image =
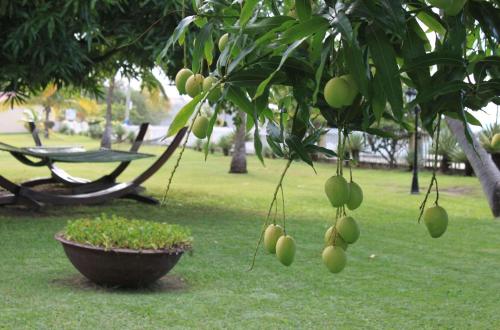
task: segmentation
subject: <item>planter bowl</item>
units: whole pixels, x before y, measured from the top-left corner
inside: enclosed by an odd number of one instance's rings
[[[167,274],[176,264],[182,255],[184,251],[145,250],[115,249],[106,250],[103,248],[82,244],[67,240],[60,234],[56,234],[55,239],[61,243],[68,258],[75,268],[83,275],[96,284],[108,286],[133,287],[147,286]]]

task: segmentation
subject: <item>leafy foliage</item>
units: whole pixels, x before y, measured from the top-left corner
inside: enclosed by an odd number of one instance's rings
[[[500,125],[496,124],[492,124],[487,126],[480,132],[479,137],[481,143],[487,152],[492,153],[496,153],[499,151],[494,149],[491,143],[492,139],[495,134],[500,133]]]
[[[68,222],[63,234],[66,239],[79,243],[86,244],[107,249],[120,248],[139,250],[149,249],[158,250],[173,250],[171,251],[191,249],[192,240],[191,235],[189,230],[178,225],[172,225],[141,220],[130,220],[116,215],[110,216],[102,215],[93,219],[79,219]]]
[[[206,0],[196,9],[195,13],[184,20],[166,44],[166,50],[177,42],[184,42],[183,37],[194,23],[200,32],[194,34],[193,71],[212,75],[223,83],[223,95],[238,108],[246,112],[255,129],[255,149],[260,159],[262,147],[258,131],[262,124],[266,123],[268,144],[276,155],[290,159],[301,159],[312,166],[311,154],[318,152],[333,156],[333,151],[319,148],[315,145],[324,128],[313,125],[315,113],[319,111],[329,126],[349,131],[361,131],[387,138],[391,135],[380,124],[380,120],[390,121],[406,132],[413,129],[406,121],[408,111],[418,104],[423,125],[430,134],[434,131],[437,118],[443,114],[475,124],[479,123],[470,112],[482,108],[490,102],[500,103],[500,58],[498,52],[500,7],[497,1],[469,1],[457,15],[437,14],[438,10],[422,1],[361,0],[312,2],[306,1],[247,1],[243,3],[220,0]],[[337,109],[329,107],[323,96],[323,88],[328,80],[346,74],[351,75],[360,92],[352,105]],[[289,91],[288,108],[273,99],[273,93],[285,86]],[[229,40],[222,52],[216,52],[211,45],[223,33],[229,33]],[[404,105],[404,91],[411,87],[418,92],[416,100]],[[185,124],[190,118],[185,110],[179,123]],[[191,103],[189,108],[194,110],[195,104]],[[431,44],[431,34],[436,43]]]
[[[145,1],[120,0],[88,1],[74,0],[70,1],[25,1],[5,0],[0,4],[0,45],[0,91],[14,91],[18,98],[43,89],[52,82],[58,87],[69,85],[89,90],[95,94],[100,94],[100,82],[120,69],[124,76],[135,77],[139,76],[148,77],[150,71],[155,65],[156,58],[161,50],[166,36],[170,35],[181,18],[181,0],[165,1],[161,0]],[[168,52],[168,60],[164,62],[164,67],[170,76],[181,66],[182,51]],[[147,83],[152,80],[144,79]]]

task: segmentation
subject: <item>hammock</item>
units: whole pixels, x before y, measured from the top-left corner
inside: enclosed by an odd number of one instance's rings
[[[10,152],[20,160],[27,156],[38,158],[50,162],[79,163],[97,163],[120,162],[128,162],[144,158],[152,157],[155,155],[135,152],[106,149],[90,150],[86,150],[80,147],[29,147],[19,148],[0,142],[0,150]],[[40,166],[40,163],[29,161],[27,165],[36,166]],[[27,164],[24,160],[23,163]]]

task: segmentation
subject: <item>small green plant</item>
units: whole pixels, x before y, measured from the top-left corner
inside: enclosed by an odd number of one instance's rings
[[[126,140],[130,143],[131,143],[131,144],[135,142],[136,137],[136,133],[133,131],[129,131],[127,134]]]
[[[232,147],[233,143],[234,143],[233,136],[228,134],[221,137],[218,142],[218,146],[221,148],[224,155],[224,156],[228,156]]]
[[[194,150],[198,151],[202,151],[203,147],[203,140],[199,139],[198,139],[195,141]]]
[[[346,149],[350,154],[352,159],[358,162],[359,162],[359,156],[361,151],[363,151],[364,147],[364,138],[362,134],[358,133],[354,133],[349,136],[349,137],[347,141]]]
[[[479,135],[479,138],[482,145],[488,153],[493,154],[500,152],[493,147],[491,142],[495,134],[500,133],[500,125],[498,124],[490,124],[492,125],[487,125],[481,132]]]
[[[94,219],[85,218],[72,221],[69,221],[62,233],[63,237],[70,241],[104,248],[106,249],[119,248],[139,250],[169,250],[173,251],[186,250],[190,250],[192,245],[192,237],[189,229],[181,226],[134,219],[129,219],[114,215],[112,216],[102,215]]]
[[[124,139],[127,133],[127,131],[123,126],[121,123],[121,122],[116,121],[114,122],[113,123],[113,133],[115,136],[118,143],[121,143]]]
[[[88,135],[93,139],[98,139],[102,138],[103,132],[104,132],[104,128],[102,124],[100,122],[96,122],[94,123],[89,123]]]

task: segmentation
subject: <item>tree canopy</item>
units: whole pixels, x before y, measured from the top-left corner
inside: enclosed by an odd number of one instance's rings
[[[331,126],[351,131],[356,130],[389,137],[391,132],[384,131],[376,125],[383,119],[393,121],[410,131],[414,128],[405,119],[409,110],[418,104],[424,127],[432,134],[441,113],[474,124],[478,124],[472,113],[481,109],[490,102],[500,103],[500,59],[498,55],[500,34],[500,1],[455,1],[455,8],[438,8],[423,1],[364,0],[346,1],[256,1],[233,2],[221,0],[206,1],[180,23],[166,46],[166,51],[183,37],[193,22],[199,27],[192,45],[192,69],[194,73],[207,73],[216,77],[223,88],[223,99],[227,99],[247,113],[252,123],[267,121],[267,141],[277,155],[303,160],[312,165],[310,153],[320,151],[332,156],[332,151],[316,148],[315,143],[319,135],[310,118],[318,110]],[[325,102],[324,85],[332,78],[347,75],[358,91],[351,105],[334,107]],[[286,86],[293,97],[293,111],[281,106],[274,112],[269,105],[274,86]],[[196,105],[206,99],[207,90],[183,109],[168,134],[173,134],[184,125],[196,109]],[[214,51],[217,37],[228,32],[228,42],[219,54]],[[405,90],[410,88],[417,90],[417,98],[409,103],[405,102]],[[255,146],[259,157],[262,146],[256,124]],[[286,125],[287,120],[291,120],[293,125]]]
[[[5,0],[0,3],[0,71],[0,92],[15,92],[18,97],[42,90],[52,82],[59,87],[70,86],[98,93],[100,84],[103,80],[120,69],[124,76],[134,77],[141,76],[146,83],[155,82],[150,72],[155,65],[156,57],[181,18],[182,5],[180,0],[165,1],[161,0],[142,1],[124,0],[111,0],[99,1],[61,0],[51,1],[47,0],[25,1]],[[168,74],[174,73],[181,65],[181,51],[177,49],[175,53],[169,53],[167,59],[162,63]]]

